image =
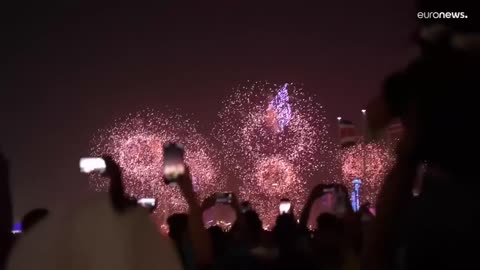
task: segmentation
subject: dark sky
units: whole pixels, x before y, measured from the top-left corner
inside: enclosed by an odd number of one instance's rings
[[[0,145],[11,161],[13,193],[16,219],[33,207],[50,207],[57,203],[69,202],[84,195],[88,190],[86,178],[78,173],[78,158],[88,154],[89,140],[93,133],[118,117],[147,107],[160,109],[167,105],[178,108],[189,114],[194,113],[204,125],[204,132],[208,132],[221,106],[220,101],[228,96],[232,87],[247,80],[266,80],[277,83],[288,82],[303,83],[306,92],[316,94],[318,101],[325,105],[333,126],[337,115],[359,121],[361,110],[369,98],[377,92],[384,76],[406,64],[415,52],[408,36],[414,31],[416,13],[412,1],[384,1],[380,0],[352,1],[290,1],[286,4],[273,1],[190,1],[161,1],[151,6],[111,5],[80,6],[72,4],[49,5],[42,1],[38,6],[15,7],[3,10],[10,15],[7,36],[6,79],[0,89],[1,122]]]

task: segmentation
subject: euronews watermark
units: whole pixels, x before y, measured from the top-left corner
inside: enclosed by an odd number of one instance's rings
[[[417,18],[420,19],[467,19],[468,17],[466,13],[464,12],[418,12],[417,14]]]

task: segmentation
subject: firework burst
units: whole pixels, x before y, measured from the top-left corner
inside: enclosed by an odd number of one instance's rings
[[[296,186],[303,184],[298,177],[292,164],[280,156],[275,156],[263,159],[258,161],[253,171],[254,173],[253,177],[256,181],[256,183],[262,193],[272,195],[278,195],[287,194],[290,189]]]
[[[221,179],[216,156],[206,139],[196,131],[195,124],[178,116],[171,117],[165,116],[153,111],[143,111],[136,114],[132,114],[115,122],[112,126],[99,131],[93,140],[92,155],[97,156],[105,154],[111,155],[118,163],[122,169],[127,193],[137,198],[148,197],[156,197],[158,206],[156,213],[164,218],[172,212],[186,211],[186,204],[177,187],[166,186],[162,181],[163,145],[167,142],[179,142],[185,146],[186,154],[185,158],[192,174],[194,187],[202,199],[223,186]],[[92,177],[91,184],[98,190],[105,190],[108,183],[103,179]]]
[[[251,173],[247,172],[243,178],[244,180],[243,184],[240,188],[240,196],[244,199],[250,201],[261,217],[265,225],[270,226],[275,223],[275,219],[278,214],[279,203],[282,198],[287,198],[291,200],[293,204],[297,209],[303,205],[305,197],[305,183],[292,163],[281,156],[271,156],[273,157],[263,158],[257,161],[254,168]]]
[[[353,179],[361,179],[361,196],[362,202],[367,202],[375,203],[379,191],[386,175],[394,163],[393,144],[383,141],[379,142],[369,143],[360,143],[350,147],[343,149],[339,151],[339,158],[341,163],[342,173],[342,181],[351,191],[353,188]]]
[[[314,102],[312,97],[307,97],[301,88],[293,84],[285,84],[279,85],[262,82],[256,82],[248,86],[239,86],[234,92],[224,103],[224,108],[219,114],[220,121],[214,130],[214,136],[222,144],[225,161],[236,167],[243,165],[250,168],[258,159],[281,155],[295,166],[302,165],[302,172],[310,172],[320,167],[324,167],[328,170],[332,167],[324,162],[318,162],[318,156],[332,156],[333,146],[329,140],[327,123],[323,108],[320,104]]]
[[[294,201],[305,196],[305,180],[314,170],[322,169],[333,175],[329,162],[331,160],[333,146],[329,140],[327,123],[322,106],[305,95],[301,88],[291,84],[276,85],[263,82],[256,82],[250,85],[238,87],[230,97],[224,103],[224,108],[219,114],[220,120],[214,131],[214,135],[221,144],[225,161],[242,183],[240,194],[242,198],[250,200],[264,218],[264,222],[270,223],[267,213],[278,214],[278,202],[283,197],[287,197]],[[318,157],[323,157],[322,161],[327,162],[319,162]],[[301,207],[299,199],[296,207]]]
[[[215,136],[222,144],[227,160],[236,166],[239,160],[251,162],[259,158],[275,155],[283,155],[291,162],[296,164],[302,163],[304,170],[311,171],[321,165],[316,160],[318,154],[331,154],[332,145],[327,139],[327,122],[323,112],[323,107],[313,101],[312,97],[307,97],[300,88],[292,84],[277,85],[266,83],[257,82],[249,86],[238,87],[233,94],[224,104],[224,109],[219,113],[220,121],[214,132]]]

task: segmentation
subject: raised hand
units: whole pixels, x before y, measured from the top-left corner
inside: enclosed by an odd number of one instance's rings
[[[106,166],[106,170],[103,176],[110,178],[109,192],[113,207],[116,211],[121,212],[125,211],[127,208],[131,207],[136,206],[136,200],[128,198],[125,193],[125,191],[122,178],[122,174],[120,166],[109,156],[105,156],[101,157],[105,160]]]
[[[189,205],[192,206],[192,204],[194,204],[198,205],[197,197],[196,196],[193,186],[192,178],[188,166],[185,165],[185,170],[184,174],[178,177],[177,182],[178,185],[184,197]]]
[[[205,230],[202,218],[202,210],[199,205],[196,195],[193,188],[192,178],[188,167],[186,166],[184,174],[177,179],[177,183],[181,191],[189,206],[189,220],[188,224],[190,237],[196,265],[199,269],[209,268],[213,261],[213,254],[211,240],[207,231]]]
[[[101,158],[103,158],[106,164],[106,170],[103,176],[111,178],[115,178],[116,180],[120,179],[121,181],[122,174],[120,166],[114,161],[112,157],[105,155]]]
[[[216,204],[216,194],[214,193],[203,200],[201,207],[202,211],[204,211],[212,207]]]

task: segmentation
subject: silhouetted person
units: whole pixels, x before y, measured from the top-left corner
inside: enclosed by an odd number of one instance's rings
[[[243,240],[246,245],[251,248],[260,245],[261,243],[263,231],[263,224],[258,214],[254,211],[251,210],[244,213],[245,225],[245,229],[244,229],[242,234]]]
[[[404,135],[398,146],[396,163],[386,178],[378,199],[377,212],[370,250],[376,250],[368,254],[369,269],[391,269],[399,262],[409,269],[450,269],[467,267],[475,263],[474,240],[478,235],[479,208],[475,198],[480,183],[474,169],[477,163],[474,154],[478,152],[477,136],[470,124],[478,121],[477,89],[479,85],[478,66],[480,59],[480,28],[477,10],[472,1],[418,0],[419,11],[464,11],[469,19],[442,19],[420,20],[416,38],[421,54],[404,69],[393,74],[385,80],[382,92],[366,109],[370,129],[380,130],[389,124],[393,118],[400,118],[404,127]],[[425,176],[422,182],[422,194],[411,208],[412,192],[418,168],[426,162]],[[445,213],[456,213],[458,220],[445,219]],[[405,239],[405,224],[409,224],[410,239]],[[398,246],[403,246],[405,250],[399,251]]]
[[[297,248],[295,243],[297,236],[298,231],[297,230],[297,223],[293,215],[289,214],[282,214],[277,217],[275,226],[273,232],[275,240],[280,249],[288,249],[288,250]]]
[[[0,270],[4,267],[6,258],[11,247],[13,241],[13,237],[11,232],[13,224],[12,211],[12,205],[10,192],[9,177],[9,170],[8,163],[6,159],[0,151]]]
[[[293,269],[297,268],[302,269],[311,269],[313,266],[311,258],[304,251],[301,246],[299,230],[297,222],[292,214],[282,214],[277,217],[276,223],[273,231],[274,239],[278,249],[278,257],[276,265],[276,269]]]

